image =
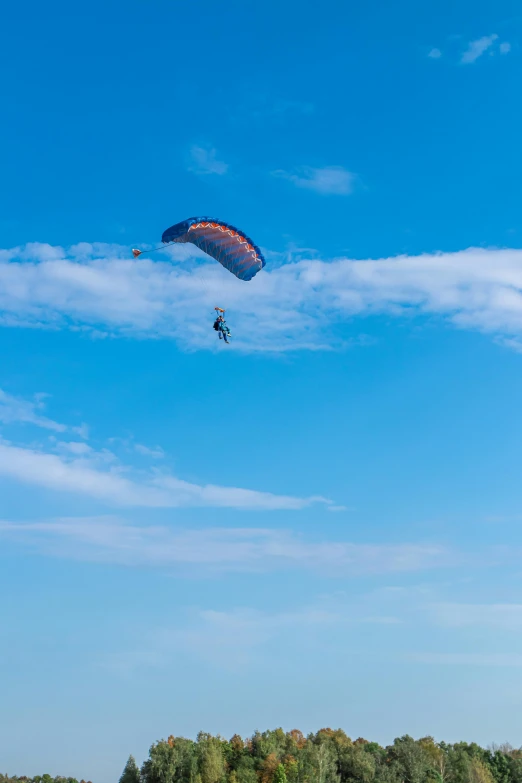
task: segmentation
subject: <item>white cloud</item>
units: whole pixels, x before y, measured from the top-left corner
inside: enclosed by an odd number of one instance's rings
[[[134,446],[134,450],[138,453],[144,456],[157,459],[161,459],[165,457],[165,453],[163,449],[159,446],[152,448],[146,446],[142,444],[136,443]]]
[[[76,456],[83,456],[90,455],[93,450],[89,445],[83,442],[71,441],[73,442],[63,442],[61,441],[56,444],[58,449],[62,451],[68,452]]]
[[[100,465],[114,464],[118,462],[117,456],[111,451],[105,448],[96,450],[85,442],[79,441],[58,441],[51,437],[51,442],[54,446],[53,451],[57,453],[63,461],[76,461],[76,465],[81,465],[89,467],[96,467]]]
[[[433,48],[428,52],[428,57],[433,59],[437,59],[441,58],[442,54],[441,50],[437,48]]]
[[[283,171],[275,171],[274,176],[285,178],[292,182],[298,187],[313,190],[323,195],[350,195],[353,191],[355,180],[355,175],[351,172],[344,168],[339,166],[331,166],[322,168],[303,167],[299,173],[291,173]]]
[[[0,439],[0,475],[24,483],[57,491],[81,494],[116,505],[156,507],[205,506],[225,508],[274,510],[278,509],[297,510],[315,503],[333,504],[331,500],[318,496],[303,498],[279,495],[242,488],[194,484],[173,476],[165,470],[156,470],[140,473],[120,463],[115,453],[107,448],[95,449],[83,441],[73,440],[58,440],[54,434],[48,438],[48,448],[19,445]],[[0,422],[7,424],[22,422],[60,432],[69,431],[81,436],[87,436],[87,425],[73,428],[53,421],[40,414],[45,395],[36,395],[33,401],[10,395],[0,390]],[[162,447],[151,448],[132,441],[112,438],[111,443],[122,442],[126,449],[154,459],[162,459],[165,455]]]
[[[0,389],[0,422],[5,424],[22,423],[28,423],[42,428],[60,432],[64,432],[67,428],[66,426],[50,419],[38,413],[45,407],[41,397],[37,395],[34,400],[28,400],[11,395]]]
[[[122,475],[122,466],[104,466],[103,454],[96,453],[93,459],[71,459],[54,454],[0,442],[0,475],[27,484],[44,487],[55,491],[75,493],[121,506],[154,507],[207,506],[226,508],[274,510],[278,509],[293,510],[301,509],[315,502],[330,502],[320,497],[300,498],[238,488],[209,485],[198,485],[183,481],[167,474],[154,473],[141,480]]]
[[[3,253],[8,262],[0,260],[0,325],[104,330],[108,333],[144,337],[164,336],[179,340],[185,349],[219,349],[208,315],[217,299],[226,303],[233,335],[233,350],[254,351],[324,350],[339,346],[333,326],[345,319],[384,313],[406,318],[421,314],[443,317],[458,327],[488,332],[509,347],[518,348],[522,339],[522,250],[498,249],[470,249],[465,251],[367,260],[340,259],[329,261],[303,259],[266,268],[249,283],[241,282],[215,262],[175,264],[163,260],[129,259],[129,248],[84,244],[66,250],[35,244]]]
[[[160,475],[153,481],[157,486],[165,490],[178,500],[179,505],[245,508],[255,508],[267,510],[284,509],[299,509],[314,503],[321,503],[330,504],[329,500],[320,496],[315,496],[305,499],[280,496],[251,490],[210,485],[199,486],[168,475]]]
[[[511,44],[508,42],[502,42],[499,47],[499,50],[501,54],[506,54],[510,52],[511,50]]]
[[[462,64],[469,64],[473,63],[487,51],[494,43],[498,38],[498,34],[493,34],[488,36],[484,36],[479,39],[469,42],[467,50],[462,54],[461,61]]]
[[[75,427],[71,427],[71,431],[75,433],[80,437],[86,439],[88,439],[89,435],[89,428],[87,424],[83,423],[79,426]]]
[[[198,566],[220,570],[249,571],[268,571],[279,568],[298,568],[312,570],[322,570],[330,576],[411,572],[457,565],[460,558],[442,546],[417,544],[357,544],[340,541],[311,541],[288,531],[250,528],[211,528],[194,530],[174,529],[170,527],[128,524],[117,518],[109,517],[91,518],[68,518],[45,522],[23,523],[0,522],[0,533],[74,559],[91,560],[136,566]]]
[[[101,471],[81,460],[69,462],[58,455],[21,447],[0,443],[0,475],[24,483],[44,487],[55,491],[76,493],[117,504],[129,506],[169,506],[168,496],[156,488],[138,485],[115,472]]]
[[[206,175],[210,174],[223,175],[227,173],[228,169],[228,164],[218,159],[216,149],[209,147],[205,147],[193,145],[190,151],[191,162],[189,166],[189,170],[197,174]]]

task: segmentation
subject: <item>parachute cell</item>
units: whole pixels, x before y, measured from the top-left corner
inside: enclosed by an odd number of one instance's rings
[[[238,278],[245,281],[251,280],[266,264],[265,260],[259,248],[240,230],[222,221],[207,217],[193,217],[174,225],[165,231],[162,236],[162,242],[166,244],[171,242],[182,243],[190,242],[215,259],[224,267]]]

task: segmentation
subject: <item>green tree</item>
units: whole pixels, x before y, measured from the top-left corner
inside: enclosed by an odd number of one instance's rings
[[[133,756],[130,755],[127,761],[121,776],[118,783],[140,783],[140,774],[139,769]]]
[[[160,741],[151,747],[149,753],[149,759],[143,764],[141,772],[143,783],[196,783],[196,777],[198,773],[197,760],[194,742],[181,737],[169,737],[168,741]]]
[[[287,778],[284,765],[280,763],[277,767],[274,774],[273,779],[273,783],[287,783]]]
[[[210,734],[199,732],[197,740],[198,767],[201,777],[202,783],[218,783],[224,776],[224,757],[222,744],[219,738],[212,737]]]
[[[235,770],[240,763],[243,757],[248,754],[248,751],[243,740],[240,735],[236,734],[225,744],[224,749],[225,761],[230,769]]]
[[[375,779],[376,765],[376,759],[372,753],[366,751],[366,746],[360,744],[342,747],[339,752],[338,761],[341,778],[343,782],[353,781],[359,783],[370,783]]]
[[[266,759],[269,755],[274,754],[279,760],[290,748],[292,743],[290,737],[280,728],[273,731],[255,732],[252,738],[252,747],[253,755],[261,760]]]
[[[511,771],[509,757],[499,749],[495,749],[494,751],[487,751],[485,760],[496,783],[510,783]]]
[[[471,760],[469,770],[469,783],[495,783],[495,780],[490,769],[489,769],[488,765],[477,757],[473,757]]]
[[[298,783],[299,779],[299,762],[292,754],[285,756],[283,760],[285,773],[288,783]]]
[[[237,780],[237,783],[258,783],[258,778],[255,769],[250,765],[246,763],[242,763],[236,770],[235,772]]]
[[[337,769],[337,756],[335,746],[331,741],[317,743],[309,741],[300,755],[300,771],[299,780],[304,782],[313,783],[339,783],[340,779]]]
[[[429,756],[422,744],[415,741],[409,734],[395,740],[393,745],[387,749],[390,761],[395,761],[401,769],[403,780],[407,783],[424,783],[431,767]]]
[[[510,778],[513,783],[522,783],[522,752],[515,750],[510,753],[509,759],[510,771]]]

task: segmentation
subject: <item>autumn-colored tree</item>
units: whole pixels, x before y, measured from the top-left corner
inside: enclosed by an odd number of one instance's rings
[[[280,765],[279,761],[275,753],[270,753],[262,763],[260,769],[260,783],[274,783],[276,771]]]
[[[306,744],[306,740],[302,732],[297,729],[292,729],[287,735],[295,745],[297,749],[302,749]]]
[[[227,768],[235,770],[240,763],[242,758],[247,755],[248,755],[249,751],[242,738],[236,733],[228,742],[223,744],[222,748]]]
[[[232,738],[230,739],[229,744],[232,749],[237,753],[241,753],[244,750],[245,744],[243,740],[240,735],[234,734]]]

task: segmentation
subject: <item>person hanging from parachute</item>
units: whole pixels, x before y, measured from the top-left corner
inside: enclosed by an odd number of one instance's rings
[[[172,243],[191,243],[216,260],[226,269],[243,281],[250,281],[262,269],[266,266],[266,262],[260,250],[246,234],[233,226],[223,221],[207,217],[192,217],[174,225],[165,231],[162,236],[162,243],[168,245]],[[224,319],[224,311],[219,308],[215,308],[218,314],[214,323],[214,328],[219,334],[219,338],[228,343],[230,331]],[[135,258],[143,253],[152,252],[133,249],[132,252]]]
[[[216,314],[216,319],[214,323],[213,327],[218,333],[220,341],[222,338],[228,345],[231,334],[230,330],[225,321],[224,316],[225,310],[217,307],[215,308]]]

